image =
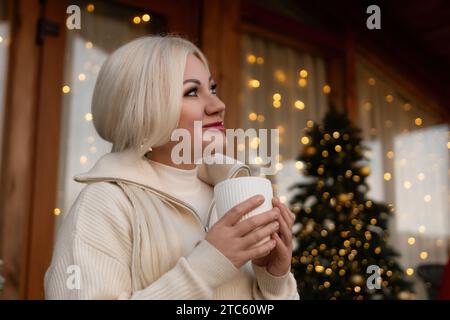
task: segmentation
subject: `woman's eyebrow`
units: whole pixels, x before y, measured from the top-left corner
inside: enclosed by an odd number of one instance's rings
[[[183,84],[190,82],[197,83],[195,84],[201,85],[201,82],[199,80],[195,79],[187,79],[183,81]],[[208,80],[210,81],[208,82],[215,81],[212,78],[212,76],[210,76]]]

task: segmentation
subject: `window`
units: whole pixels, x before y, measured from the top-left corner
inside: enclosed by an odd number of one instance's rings
[[[72,30],[67,32],[64,82],[61,89],[63,93],[62,135],[60,149],[60,160],[58,198],[57,209],[53,212],[57,215],[66,213],[70,208],[84,185],[73,181],[73,175],[88,171],[101,156],[111,151],[111,144],[101,139],[96,132],[92,122],[91,101],[96,78],[102,64],[111,52],[120,46],[138,37],[165,31],[165,20],[157,15],[106,1],[96,1],[92,2],[78,1],[76,3],[83,11],[83,17],[80,30]]]
[[[242,56],[241,60],[242,80],[241,86],[243,90],[241,94],[241,127],[245,129],[252,128],[279,129],[279,143],[280,153],[277,165],[277,174],[272,177],[276,191],[282,201],[288,201],[289,197],[287,190],[294,182],[298,182],[301,178],[298,172],[298,164],[295,160],[300,153],[303,145],[301,141],[303,134],[303,129],[313,121],[320,121],[328,108],[328,95],[331,89],[326,80],[326,66],[323,57],[299,51],[289,46],[280,44],[261,37],[249,34],[244,34],[241,40]],[[250,148],[258,148],[257,143],[250,142]]]
[[[439,115],[434,113],[427,103],[416,98],[413,94],[406,92],[391,79],[383,74],[368,62],[360,58],[357,65],[358,100],[359,106],[359,122],[362,127],[366,144],[372,149],[368,155],[371,160],[372,173],[369,182],[374,198],[392,204],[394,209],[394,215],[390,222],[391,242],[401,255],[400,260],[404,268],[415,270],[420,265],[434,263],[447,263],[447,250],[450,226],[449,211],[449,195],[448,176],[449,172],[448,145],[449,128],[447,124],[442,124]],[[419,299],[427,297],[420,286],[421,281],[416,281],[416,288]],[[415,281],[417,272],[411,274]]]

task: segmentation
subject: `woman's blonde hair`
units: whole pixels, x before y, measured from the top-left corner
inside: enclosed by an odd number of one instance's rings
[[[99,135],[105,140],[113,144],[112,152],[121,151],[132,148],[144,154],[152,147],[160,146],[168,142],[172,132],[178,125],[181,109],[181,102],[183,94],[183,76],[188,54],[192,54],[200,59],[209,72],[207,59],[197,46],[189,41],[174,35],[158,36],[139,38],[124,45],[113,52],[102,66],[97,79],[92,100],[92,111],[94,125]]]

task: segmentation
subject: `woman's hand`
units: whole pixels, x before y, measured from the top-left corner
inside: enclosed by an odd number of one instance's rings
[[[279,209],[275,208],[264,213],[256,215],[239,223],[240,218],[246,214],[259,206],[264,202],[264,198],[261,194],[250,198],[234,207],[230,210],[219,220],[215,223],[204,238],[215,247],[233,263],[236,268],[240,268],[244,264],[253,259],[265,256],[277,245],[274,239],[258,246],[251,248],[258,242],[273,233],[278,231],[280,213]]]
[[[276,232],[271,236],[276,242],[276,247],[266,256],[252,260],[252,262],[259,266],[265,266],[268,272],[275,276],[281,276],[287,273],[290,269],[292,257],[292,227],[295,221],[295,216],[286,205],[280,202],[278,198],[274,197],[272,201],[274,208],[278,208],[280,210],[281,214],[279,218],[280,228],[280,235]]]

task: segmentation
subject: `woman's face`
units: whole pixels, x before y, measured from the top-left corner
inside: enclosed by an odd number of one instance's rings
[[[202,134],[209,129],[211,134],[223,137],[225,105],[218,97],[216,91],[216,85],[208,71],[202,62],[195,56],[191,54],[188,55],[183,79],[183,94],[180,118],[178,128],[182,128],[186,129],[191,133],[191,137],[194,137],[194,132],[198,135]],[[194,121],[202,121],[200,129],[195,132],[194,125]],[[202,139],[202,144],[203,150],[209,144],[211,139]],[[213,123],[213,127],[206,128]]]
[[[190,53],[187,58],[183,79],[183,95],[181,105],[181,111],[178,128],[188,130],[191,137],[191,158],[192,164],[197,159],[194,153],[194,138],[201,142],[201,153],[207,145],[211,143],[211,138],[202,139],[210,134],[221,138],[217,141],[225,141],[224,128],[224,122],[225,105],[217,96],[215,83],[208,71],[201,61],[195,56]],[[170,152],[175,145],[180,142],[170,142],[159,148],[154,149],[155,155],[164,149],[164,153]],[[201,121],[200,127],[194,128],[194,121]],[[210,124],[216,124],[215,126],[207,128]]]

